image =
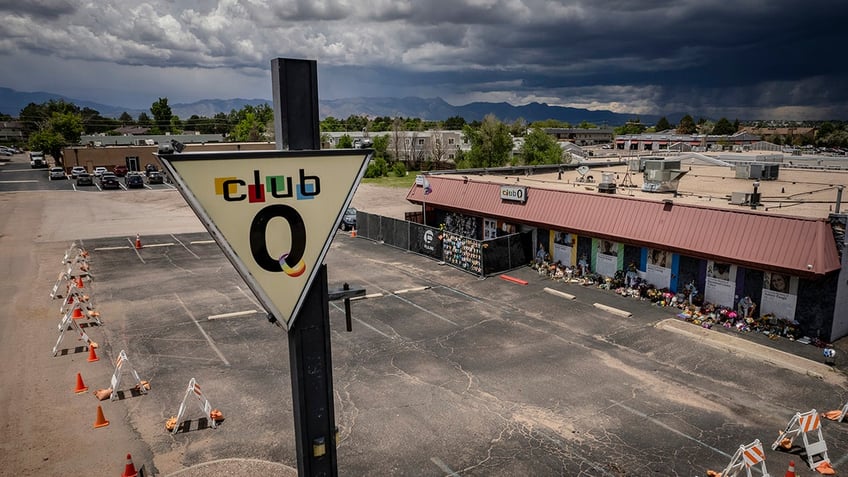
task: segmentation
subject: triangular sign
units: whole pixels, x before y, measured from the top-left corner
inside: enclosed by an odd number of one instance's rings
[[[268,150],[262,151],[183,153],[157,155],[188,203],[268,312],[290,328],[329,248],[332,239],[372,156],[370,150],[288,151]]]

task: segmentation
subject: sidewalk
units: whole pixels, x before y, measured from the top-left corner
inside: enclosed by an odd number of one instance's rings
[[[564,284],[540,277],[533,269],[516,269],[507,275],[518,276],[537,286],[546,287],[577,296],[579,300],[592,303],[596,302],[610,307],[631,312],[633,316],[654,323],[655,327],[687,336],[697,341],[732,352],[743,354],[770,364],[826,380],[830,383],[848,388],[848,375],[845,370],[848,369],[848,337],[841,338],[832,344],[836,352],[835,362],[833,366],[826,364],[822,348],[809,344],[804,344],[781,337],[773,339],[759,332],[742,332],[717,326],[707,329],[676,317],[678,308],[657,306],[649,302],[619,295],[610,290],[576,284]]]

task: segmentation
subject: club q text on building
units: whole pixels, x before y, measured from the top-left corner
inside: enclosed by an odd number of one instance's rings
[[[305,151],[270,151],[255,151],[159,154],[159,158],[174,180],[181,193],[239,273],[266,309],[289,328],[324,258],[340,222],[367,167],[371,152],[360,150]]]
[[[527,188],[523,186],[511,186],[505,185],[500,187],[500,199],[505,200],[514,201],[524,203],[527,199]]]

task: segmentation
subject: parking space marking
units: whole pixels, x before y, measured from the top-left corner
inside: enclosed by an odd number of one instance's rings
[[[389,295],[396,298],[418,309],[435,317],[453,325],[459,327],[458,324],[430,310],[405,299],[399,295],[393,294]]]
[[[210,244],[217,243],[213,240],[202,240],[200,241],[192,241],[188,243],[191,245]]]
[[[246,310],[244,311],[234,312],[215,315],[211,315],[207,317],[207,320],[212,320],[230,318],[250,315],[260,313],[256,310]]]
[[[427,290],[431,288],[430,286],[420,286],[422,287],[418,287],[412,288],[399,290],[392,292],[395,294],[400,294],[418,291],[422,291]]]
[[[122,250],[131,248],[133,247],[127,246],[113,246],[111,247],[99,247],[92,249],[95,251],[103,251]]]
[[[458,474],[447,466],[442,460],[436,457],[431,457],[431,461],[444,472],[445,472],[447,476],[452,477],[459,477],[459,474]]]
[[[30,183],[41,182],[37,180],[12,180],[10,181],[0,181],[0,184],[6,184],[25,183]],[[5,171],[8,172],[10,171]]]
[[[653,423],[673,433],[690,440],[725,457],[731,459],[731,455],[722,451],[703,442],[692,436],[690,436],[667,425],[637,410],[615,401],[610,401],[613,405],[621,408]]]
[[[352,317],[352,320],[354,320],[358,323],[390,340],[394,340],[397,338],[386,334],[386,333],[382,332],[373,326],[355,317]],[[345,313],[344,309],[340,307],[335,303],[331,301],[330,305],[339,311],[343,314]]]
[[[192,320],[200,331],[201,333],[206,339],[210,346],[215,352],[226,366],[230,366],[229,362],[218,348],[210,336],[207,334],[193,314],[188,308],[179,295],[176,294],[174,295],[184,310]]]
[[[178,243],[187,251],[195,257],[195,258],[200,259],[200,257],[194,253],[194,252],[175,236],[176,235],[171,234],[171,237]]]
[[[243,295],[257,308],[262,309],[262,305],[258,302],[252,294],[248,294],[245,290],[238,286],[236,286],[236,289]]]
[[[132,239],[128,237],[127,239],[130,244],[130,248],[132,248],[141,262],[146,264],[145,260],[143,258],[140,253],[138,249],[135,248],[135,244]]]
[[[168,242],[170,243],[166,243],[148,244],[144,245],[143,248],[149,248],[166,247],[173,246],[176,244],[172,242]]]

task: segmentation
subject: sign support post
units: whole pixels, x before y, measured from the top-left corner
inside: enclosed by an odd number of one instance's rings
[[[326,265],[319,263],[320,270],[306,293],[305,301],[296,316],[288,333],[295,433],[299,476],[337,476],[336,434],[330,339],[328,290]],[[272,74],[276,145],[279,150],[320,149],[320,126],[318,106],[317,61],[277,58],[272,60]]]

